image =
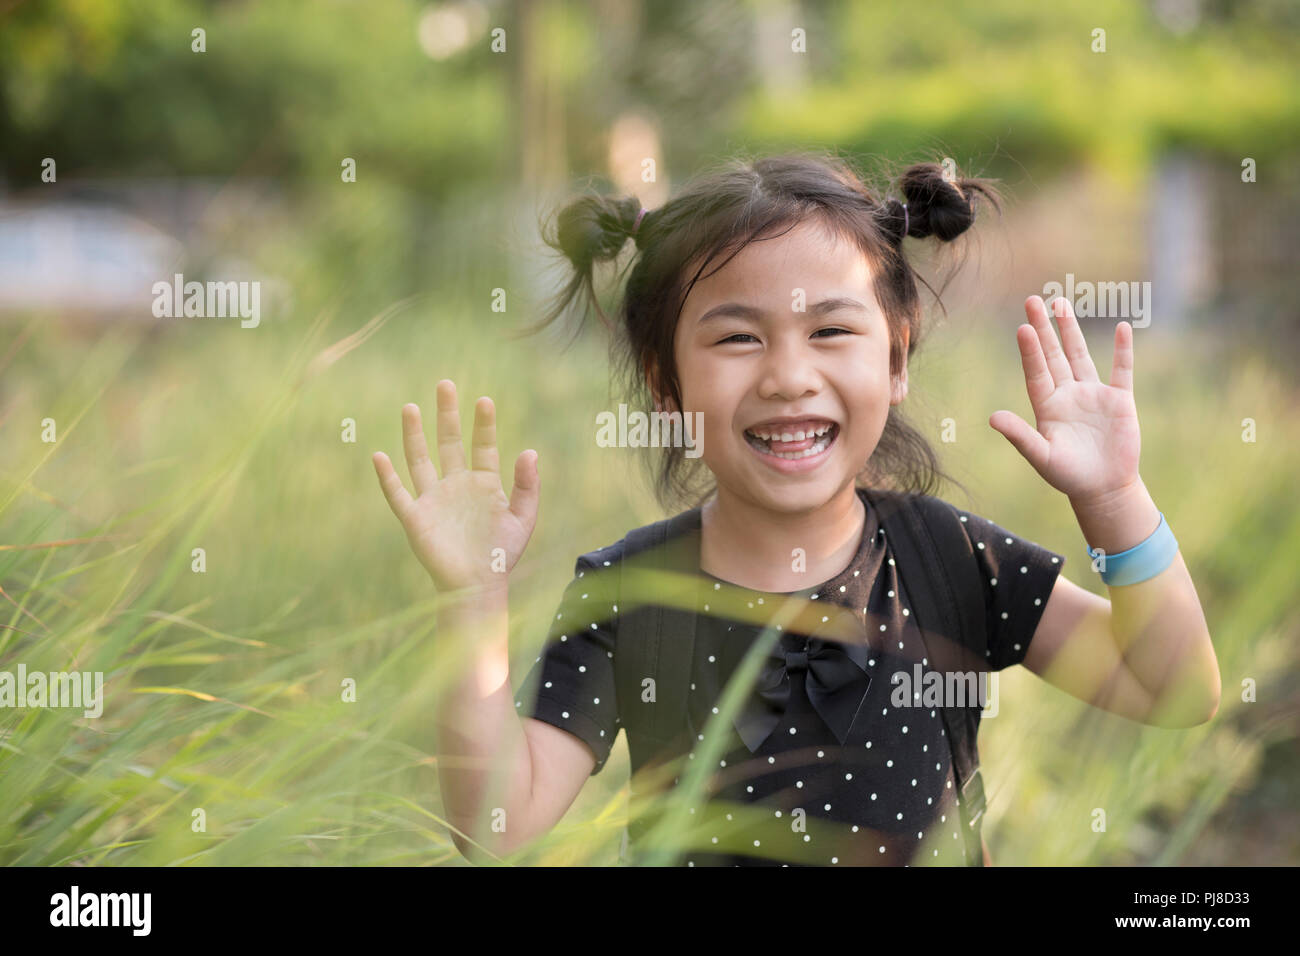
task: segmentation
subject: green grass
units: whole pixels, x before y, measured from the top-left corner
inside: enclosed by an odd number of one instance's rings
[[[529,446],[540,451],[542,519],[511,583],[516,682],[534,659],[576,557],[660,516],[628,450],[599,449],[593,440],[596,413],[618,405],[608,393],[603,344],[591,340],[563,355],[546,339],[512,344],[490,330],[505,317],[453,303],[418,300],[384,311],[352,347],[329,348],[367,323],[303,316],[248,331],[218,320],[179,320],[162,335],[77,336],[41,317],[19,327],[0,356],[0,669],[103,670],[106,700],[100,720],[62,709],[0,710],[0,862],[15,864],[213,865],[316,864],[464,865],[443,823],[431,715],[449,675],[433,668],[435,594],[379,492],[369,455],[384,449],[402,470],[399,408],[410,400],[431,411],[436,380],[451,376],[459,386],[464,424],[477,395],[494,397],[507,483],[517,454]],[[1144,431],[1143,476],[1178,537],[1207,613],[1222,668],[1224,697],[1215,721],[1187,731],[1147,728],[1086,707],[1018,667],[1002,676],[1001,714],[980,733],[989,808],[984,831],[997,864],[1177,864],[1225,804],[1251,794],[1263,749],[1300,735],[1295,719],[1271,706],[1297,672],[1294,570],[1300,563],[1300,518],[1293,505],[1300,427],[1288,414],[1297,396],[1260,362],[1223,363],[1204,336],[1137,335],[1137,395]],[[1001,406],[1029,416],[1014,341],[1014,317],[936,332],[913,367],[911,414],[937,440],[941,418],[955,417],[958,441],[936,447],[975,496],[945,496],[1067,556],[1066,575],[1092,588],[1071,510],[985,422]],[[627,751],[623,740],[556,830],[509,862],[608,865],[616,860],[627,803]],[[1108,370],[1109,337],[1093,343],[1099,369]],[[1257,420],[1258,442],[1241,442],[1242,418]],[[1259,704],[1241,701],[1242,680],[1255,681]],[[343,418],[356,420],[357,442],[341,441]],[[44,418],[55,420],[57,442],[40,440]],[[342,700],[346,679],[356,680],[356,702]],[[1106,832],[1094,832],[1095,810],[1105,810]],[[193,549],[204,548],[205,570],[195,571]]]

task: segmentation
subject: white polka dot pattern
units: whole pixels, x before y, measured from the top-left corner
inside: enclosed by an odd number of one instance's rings
[[[832,580],[799,593],[854,609],[871,647],[870,684],[848,738],[841,745],[808,701],[802,672],[791,673],[789,703],[777,729],[752,754],[734,731],[714,773],[715,796],[700,809],[710,850],[690,853],[687,865],[957,865],[965,862],[948,745],[937,709],[918,706],[900,707],[891,702],[891,673],[929,667],[924,646],[906,603],[908,593],[873,514],[869,512],[867,530],[852,563]],[[597,607],[584,595],[582,575],[620,557],[623,542],[581,556],[551,627],[546,648],[515,695],[517,711],[563,728],[585,742],[597,757],[593,775],[604,767],[620,727],[614,675],[613,601]],[[975,515],[958,509],[985,587],[989,643],[985,656],[990,668],[998,671],[1022,661],[1064,558]],[[696,741],[757,629],[712,615],[701,606],[688,712],[690,739]],[[723,812],[732,804],[758,804],[773,809],[766,825],[739,824]],[[754,603],[778,604],[781,596],[754,591]],[[803,636],[783,631],[780,639],[796,649]]]

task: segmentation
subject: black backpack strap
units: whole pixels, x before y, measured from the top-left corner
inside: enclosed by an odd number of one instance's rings
[[[699,579],[700,515],[697,508],[628,532],[620,565],[615,665],[616,688],[634,776],[644,767],[668,762],[689,750],[688,698],[693,664]],[[646,700],[646,678],[654,679],[653,700]]]
[[[935,670],[942,672],[977,673],[979,681],[985,680],[987,639],[983,589],[971,546],[953,506],[930,496],[862,489],[877,511],[897,563],[899,579],[905,583],[919,630]],[[971,865],[983,865],[983,848],[980,824],[986,802],[976,743],[982,707],[977,699],[971,707],[942,707],[942,716],[950,747],[968,860]]]

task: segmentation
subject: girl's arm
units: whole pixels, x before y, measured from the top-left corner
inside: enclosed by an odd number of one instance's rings
[[[500,481],[494,404],[485,396],[476,402],[470,461],[465,460],[455,386],[449,379],[437,384],[437,448],[443,476],[439,478],[428,451],[418,406],[410,403],[403,408],[403,446],[416,495],[407,492],[386,454],[377,451],[372,460],[383,492],[414,553],[429,574],[439,594],[434,666],[448,678],[435,706],[439,785],[456,847],[470,859],[478,860],[481,849],[498,856],[511,852],[553,826],[573,800],[596,761],[587,747],[556,728],[541,729],[519,719],[509,681],[508,622],[508,575],[523,553],[536,523],[539,497],[537,459],[526,451],[516,461],[514,486],[508,499]]]
[[[1108,601],[1059,576],[1024,657],[1023,665],[1055,686],[1091,704],[1133,720],[1164,727],[1189,727],[1212,719],[1219,705],[1220,683],[1217,661],[1200,604],[1184,561],[1179,553],[1169,567],[1153,578],[1131,585],[1110,587]],[[1116,512],[1073,503],[1086,540],[1115,554],[1146,537],[1104,530]],[[1145,525],[1123,524],[1124,528],[1156,526],[1159,517],[1144,487],[1139,490],[1154,516]],[[1138,493],[1126,506],[1136,508]]]
[[[458,675],[439,696],[434,717],[438,760],[438,780],[446,816],[457,848],[472,863],[508,855],[552,829],[571,805],[594,768],[595,758],[586,744],[564,730],[531,718],[521,719],[515,707],[509,676],[508,623],[508,594],[503,586],[475,592],[451,592],[439,606],[436,666],[441,672]]]
[[[1059,576],[1023,661],[1024,665],[1061,689],[1096,706],[1142,722],[1169,727],[1185,727],[1204,722],[1217,712],[1221,688],[1216,658],[1201,605],[1181,554],[1175,554],[1173,562],[1158,574],[1135,584],[1109,586],[1109,602]],[[1006,410],[990,417],[990,425],[1003,434],[1050,485],[1067,494],[1087,544],[1111,556],[1139,544],[1156,530],[1160,513],[1138,474],[1139,432],[1132,390],[1132,328],[1126,321],[1117,324],[1111,385],[1101,384],[1069,302],[1058,298],[1055,303],[1065,351],[1057,339],[1041,299],[1033,295],[1025,304],[1031,325],[1022,325],[1017,333],[1029,396],[1037,418],[1037,430]]]

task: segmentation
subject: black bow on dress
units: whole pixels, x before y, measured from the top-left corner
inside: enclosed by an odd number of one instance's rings
[[[792,674],[803,671],[807,695],[813,707],[843,745],[864,701],[872,678],[866,670],[871,648],[858,644],[848,644],[811,637],[800,647],[787,647],[780,641],[764,662],[754,692],[747,697],[740,711],[732,720],[735,728],[750,751],[754,753],[779,723],[788,706]]]

